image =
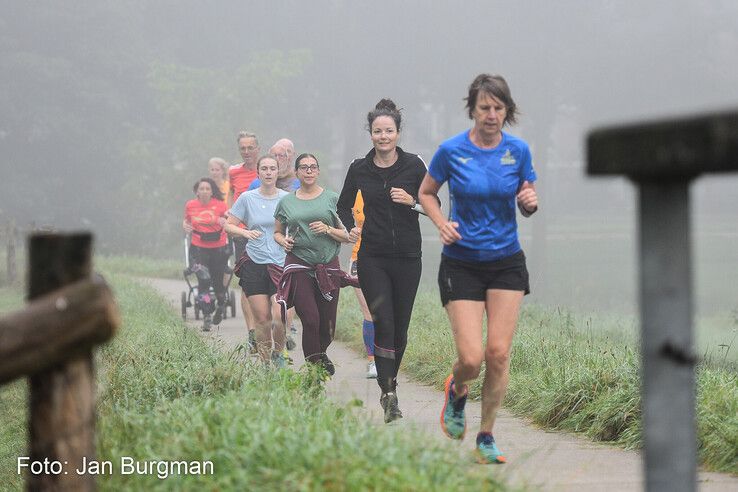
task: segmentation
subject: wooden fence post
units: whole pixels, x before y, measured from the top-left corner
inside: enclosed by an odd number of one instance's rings
[[[30,461],[59,461],[68,473],[56,475],[50,474],[30,475],[27,484],[28,490],[74,490],[87,491],[96,489],[95,476],[88,474],[77,475],[74,471],[82,466],[82,459],[95,460],[94,428],[95,422],[95,384],[91,348],[51,369],[33,375],[29,378],[30,394],[29,424],[30,438]],[[71,283],[89,277],[91,273],[91,254],[92,238],[89,233],[66,235],[45,234],[32,236],[29,242],[29,284],[28,299],[31,300]]]
[[[695,420],[695,366],[697,359],[694,352],[692,330],[692,287],[690,237],[689,188],[694,179],[702,173],[738,171],[738,111],[634,124],[595,130],[588,137],[588,173],[595,175],[627,175],[639,188],[639,214],[642,389],[645,489],[650,492],[690,492],[696,490],[697,466],[697,442]]]

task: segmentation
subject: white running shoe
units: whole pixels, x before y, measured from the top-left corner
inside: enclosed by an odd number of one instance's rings
[[[367,365],[367,369],[366,378],[369,379],[376,379],[378,375],[377,376],[377,371],[375,361],[370,361]]]

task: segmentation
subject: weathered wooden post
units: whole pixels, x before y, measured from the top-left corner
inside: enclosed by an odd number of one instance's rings
[[[95,490],[95,477],[89,474],[79,475],[73,472],[82,465],[82,458],[95,459],[94,431],[95,417],[95,383],[91,347],[87,346],[83,351],[55,366],[29,376],[30,398],[29,419],[30,461],[58,461],[64,464],[68,474],[55,475],[49,474],[30,475],[27,485],[29,490],[49,490],[57,488],[64,490]],[[90,234],[58,235],[45,234],[32,236],[29,243],[29,284],[28,299],[32,300],[72,283],[90,277],[92,238]]]
[[[626,175],[639,187],[640,308],[642,340],[642,400],[646,489],[650,491],[694,491],[696,487],[696,451],[694,367],[696,360],[693,347],[690,248],[689,187],[692,180],[703,172],[738,171],[738,112],[733,112],[603,129],[592,132],[587,138],[588,173],[594,175]]]

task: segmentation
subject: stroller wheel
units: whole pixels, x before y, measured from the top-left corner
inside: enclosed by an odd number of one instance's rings
[[[231,317],[235,318],[236,314],[236,298],[233,290],[229,290],[229,297],[228,304],[230,307],[231,313]]]
[[[187,316],[187,295],[184,291],[182,292],[181,293],[181,315],[183,320],[186,320]]]

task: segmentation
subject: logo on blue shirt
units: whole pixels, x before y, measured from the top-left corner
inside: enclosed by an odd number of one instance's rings
[[[500,160],[501,164],[506,165],[512,165],[516,163],[516,162],[515,158],[511,155],[511,153],[509,149],[507,149],[505,153],[501,158]]]

